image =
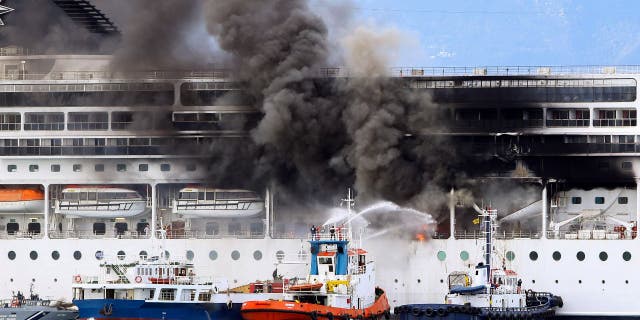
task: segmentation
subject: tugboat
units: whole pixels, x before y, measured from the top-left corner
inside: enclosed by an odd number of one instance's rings
[[[375,265],[373,261],[367,259],[367,252],[359,247],[350,248],[351,236],[349,227],[344,228],[333,225],[323,231],[313,228],[309,239],[310,247],[310,270],[305,282],[301,282],[285,284],[283,299],[275,300],[250,301],[242,304],[241,315],[244,320],[311,320],[324,319],[328,320],[339,319],[390,319],[390,307],[385,293],[382,289],[375,287]],[[353,201],[350,190],[348,198],[344,199],[350,212],[353,207]]]
[[[562,298],[547,292],[535,292],[531,290],[524,291],[521,287],[522,283],[516,272],[505,267],[499,268],[492,267],[494,233],[496,229],[497,209],[484,209],[474,206],[482,222],[482,234],[485,241],[483,248],[486,261],[478,263],[473,272],[453,272],[448,276],[449,292],[445,297],[445,304],[410,304],[394,307],[395,318],[399,320],[408,320],[430,318],[463,320],[470,319],[549,319],[554,317],[556,308],[563,306]]]
[[[75,275],[73,279],[73,302],[78,308],[79,319],[150,319],[183,320],[239,319],[241,303],[249,300],[277,298],[282,296],[282,283],[258,282],[243,287],[253,288],[249,292],[239,288],[229,288],[227,280],[221,278],[199,277],[194,273],[194,265],[187,261],[170,261],[161,248],[160,254],[131,263],[103,263],[101,266],[104,272],[101,276],[91,276]],[[164,232],[158,231],[163,239]]]

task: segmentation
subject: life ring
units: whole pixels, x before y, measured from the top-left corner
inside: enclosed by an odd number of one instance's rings
[[[412,310],[412,315],[415,317],[419,317],[423,314],[423,310],[417,307],[414,307]]]
[[[141,283],[142,281],[142,280],[141,276],[136,276],[135,278],[135,282],[137,283]]]
[[[438,308],[436,312],[439,317],[444,317],[446,316],[448,312],[443,308]]]
[[[76,275],[74,278],[74,281],[77,283],[81,283],[82,281],[82,279],[80,275]]]

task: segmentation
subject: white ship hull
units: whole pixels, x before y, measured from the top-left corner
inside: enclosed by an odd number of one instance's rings
[[[27,201],[14,201],[0,202],[0,215],[6,214],[10,214],[33,213],[44,213],[44,200],[29,200]]]
[[[506,241],[497,239],[496,247],[499,252],[513,251],[515,259],[507,262],[507,266],[519,270],[524,288],[543,291],[548,290],[564,298],[564,307],[558,310],[558,315],[601,316],[640,316],[640,305],[636,304],[637,288],[640,278],[634,261],[640,257],[640,240],[557,240],[515,239]],[[46,297],[71,297],[71,287],[74,275],[99,272],[99,262],[95,257],[95,251],[103,251],[105,256],[115,257],[118,250],[124,250],[127,260],[134,258],[143,250],[148,251],[153,242],[149,240],[91,240],[61,239],[57,240],[6,240],[0,266],[5,271],[0,280],[0,296],[10,296],[12,291],[25,290],[33,280],[37,291]],[[448,290],[446,281],[448,273],[455,270],[465,270],[483,257],[475,240],[434,240],[423,242],[368,240],[370,253],[378,259],[377,273],[378,285],[386,290],[391,307],[409,303],[442,303]],[[185,256],[187,250],[193,251],[197,273],[203,276],[226,277],[232,283],[240,284],[271,277],[277,252],[295,253],[303,246],[308,249],[305,241],[290,239],[196,239],[177,240],[166,240],[165,248],[173,256]],[[583,261],[578,261],[575,254],[582,250],[587,258]],[[632,254],[631,261],[625,261],[621,256],[626,250]],[[462,251],[469,252],[469,261],[463,261],[459,256]],[[563,255],[558,262],[551,256],[555,250]],[[53,250],[60,252],[60,260],[53,260],[51,256]],[[439,250],[447,253],[444,262],[437,258]],[[539,258],[532,262],[528,255],[534,250]],[[17,253],[15,260],[6,259],[9,251]],[[600,251],[608,254],[607,262],[599,259]],[[38,252],[38,259],[32,260],[29,256],[31,251]],[[79,261],[74,258],[74,250],[83,253]],[[239,258],[235,261],[231,255],[238,250]],[[262,258],[256,261],[254,255],[259,250]],[[299,274],[305,274],[307,266],[302,265]],[[285,278],[297,276],[292,273],[284,273]],[[215,250],[215,261],[209,258],[213,250]],[[44,261],[48,268],[40,267]]]

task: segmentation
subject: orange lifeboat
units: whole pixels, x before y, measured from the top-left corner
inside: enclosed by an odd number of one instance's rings
[[[376,301],[368,307],[363,309],[347,308],[343,308],[293,301],[277,301],[273,300],[261,301],[251,301],[243,303],[241,310],[241,315],[244,320],[301,320],[334,319],[390,319],[389,311],[390,307],[386,295],[382,289],[376,287]]]
[[[44,193],[41,191],[36,189],[20,188],[9,188],[5,189],[0,189],[0,213],[4,212],[9,213],[32,213],[43,212],[44,208]]]

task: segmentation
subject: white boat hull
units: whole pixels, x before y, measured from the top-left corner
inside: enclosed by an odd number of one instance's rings
[[[141,214],[147,211],[148,209],[145,201],[134,201],[136,202],[126,201],[128,202],[95,204],[90,203],[82,204],[74,203],[73,205],[57,202],[55,212],[70,217],[93,218],[104,218],[133,217]]]
[[[236,201],[232,203],[216,204],[181,204],[174,204],[173,213],[181,215],[190,218],[244,218],[256,216],[264,210],[264,201],[240,202]]]
[[[14,201],[0,202],[0,215],[7,214],[34,213],[44,213],[44,200],[29,200],[27,201]]]

